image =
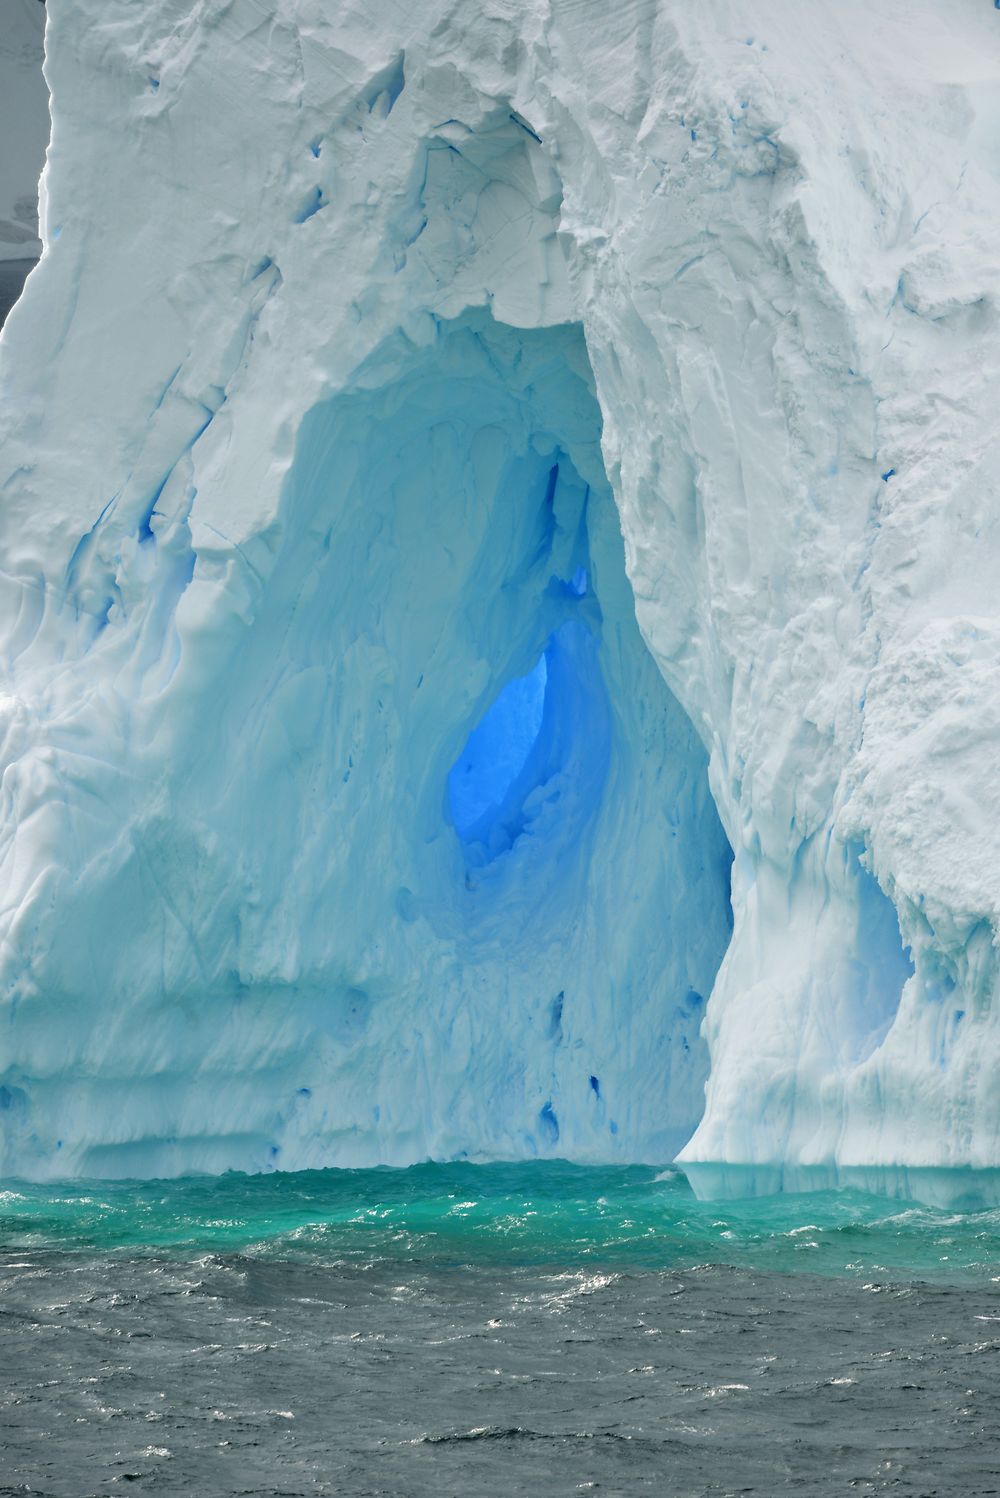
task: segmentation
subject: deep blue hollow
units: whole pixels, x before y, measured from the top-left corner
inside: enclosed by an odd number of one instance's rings
[[[473,862],[488,863],[511,849],[520,837],[529,834],[552,851],[575,838],[599,806],[606,775],[610,742],[610,723],[607,696],[599,664],[597,639],[584,624],[572,619],[554,631],[532,672],[508,682],[470,734],[448,777],[448,798],[453,825]],[[584,586],[577,576],[572,586],[576,596],[581,596]]]
[[[448,784],[450,807],[455,827],[463,841],[472,839],[481,823],[492,814],[498,814],[513,783],[521,772],[541,729],[548,672],[544,653],[528,676],[515,678],[506,685],[469,737],[462,753],[450,772]]]

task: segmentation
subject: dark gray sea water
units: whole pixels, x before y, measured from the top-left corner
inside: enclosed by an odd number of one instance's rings
[[[9,312],[20,294],[27,276],[36,263],[36,259],[15,259],[17,260],[0,261],[0,326],[2,326]]]
[[[13,1187],[0,1193],[0,1494],[38,1494],[345,1495],[669,1494],[887,1494],[977,1498],[1000,1490],[1000,1213],[951,1214],[844,1192],[723,1205],[697,1203],[682,1177],[650,1171],[537,1166],[447,1167],[57,1188]]]

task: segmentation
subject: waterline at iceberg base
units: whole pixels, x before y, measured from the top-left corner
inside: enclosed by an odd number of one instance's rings
[[[431,0],[409,21],[393,6],[242,0],[195,12],[180,0],[49,0],[45,44],[53,130],[41,193],[42,256],[0,340],[0,746],[0,1168],[31,1179],[403,1164],[428,1158],[681,1162],[697,1191],[723,1194],[842,1181],[959,1202],[990,1193],[1000,1159],[997,932],[1000,868],[997,438],[996,108],[983,72],[998,32],[988,7],[944,19],[929,1],[874,17],[855,0],[808,16],[790,0],[713,7],[625,6],[604,17],[598,51],[586,7],[516,1],[489,17]],[[856,35],[880,62],[843,78]]]

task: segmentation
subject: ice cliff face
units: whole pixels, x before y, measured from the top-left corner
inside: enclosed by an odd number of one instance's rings
[[[990,5],[740,3],[529,4],[320,5],[319,0],[49,0],[46,48],[54,127],[42,189],[44,255],[0,342],[3,796],[0,854],[0,1121],[7,1172],[133,1174],[410,1160],[434,1153],[682,1160],[711,1190],[740,1165],[778,1182],[813,1167],[1000,1165],[1000,1056],[995,935],[1000,914],[1000,698],[996,385],[1000,20]]]

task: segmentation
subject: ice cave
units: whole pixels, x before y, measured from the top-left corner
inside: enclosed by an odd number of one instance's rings
[[[25,1177],[131,1176],[468,1159],[673,1162],[706,1194],[858,1178],[949,1197],[948,1170],[970,1179],[1000,1165],[997,715],[995,348],[995,113],[981,80],[982,23],[937,31],[938,74],[922,72],[905,26],[848,109],[833,40],[803,52],[796,6],[761,9],[759,28],[693,7],[649,7],[647,30],[615,12],[598,58],[582,10],[555,5],[548,30],[517,0],[478,30],[437,0],[406,22],[388,7],[226,4],[210,17],[177,1],[76,0],[47,6],[45,67],[53,122],[39,196],[39,259],[0,337],[0,667],[0,1168]],[[0,203],[9,263],[25,235]],[[946,91],[967,101],[940,129]]]
[[[136,965],[138,942],[156,951],[140,1002],[172,1064],[135,1081],[104,1076],[84,1112],[105,1115],[80,1169],[152,1175],[233,1147],[221,1126],[186,1140],[184,1120],[211,1056],[212,1114],[239,1113],[246,1166],[323,1162],[333,1133],[343,1160],[400,1159],[425,1148],[438,1155],[567,1153],[590,1159],[628,1157],[638,1137],[656,1158],[671,1158],[698,1124],[708,1063],[700,1022],[731,930],[730,851],[708,787],[706,751],[655,666],[636,625],[616,509],[600,460],[600,419],[580,327],[518,331],[479,311],[439,325],[423,349],[394,337],[362,367],[352,389],[316,404],[303,420],[285,485],[274,564],[238,643],[239,665],[214,681],[210,720],[197,704],[202,752],[140,858],[125,849],[108,897]],[[193,827],[212,829],[215,916],[195,945],[172,872],[189,873]],[[56,1161],[83,1127],[67,1119],[47,1141],[34,1119],[37,1081],[19,1076],[7,1091],[33,1147]],[[147,666],[169,690],[179,659],[175,641],[149,632]],[[116,596],[93,603],[90,649],[100,651]],[[22,1023],[51,1027],[52,1008],[33,994]],[[170,1012],[182,993],[189,1011],[178,1057]],[[170,600],[191,567],[174,557],[162,580]],[[221,1025],[237,1043],[238,1064],[207,1037]]]

